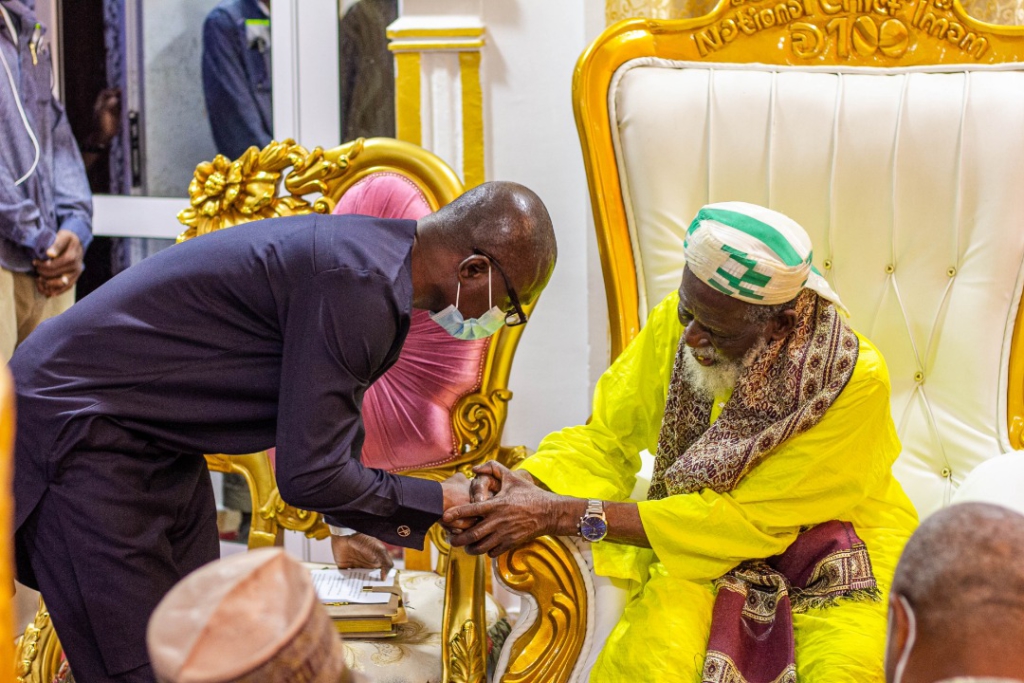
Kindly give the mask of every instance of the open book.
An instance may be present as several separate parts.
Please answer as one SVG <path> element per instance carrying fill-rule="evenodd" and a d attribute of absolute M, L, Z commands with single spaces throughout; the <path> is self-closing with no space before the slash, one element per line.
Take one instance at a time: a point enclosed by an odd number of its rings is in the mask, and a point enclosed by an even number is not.
<path fill-rule="evenodd" d="M 307 563 L 319 598 L 339 632 L 355 638 L 382 638 L 396 635 L 394 625 L 406 621 L 397 573 L 394 569 L 382 577 L 379 570 L 355 569 L 342 570 L 332 566 Z"/>

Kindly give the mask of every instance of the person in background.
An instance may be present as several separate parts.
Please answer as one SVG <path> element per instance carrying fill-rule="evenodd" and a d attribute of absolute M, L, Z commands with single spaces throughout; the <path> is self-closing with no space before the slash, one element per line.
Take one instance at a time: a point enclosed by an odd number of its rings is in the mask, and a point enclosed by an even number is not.
<path fill-rule="evenodd" d="M 93 109 L 92 125 L 87 136 L 81 141 L 80 147 L 85 168 L 89 172 L 103 156 L 109 153 L 111 140 L 118 134 L 120 128 L 121 108 L 121 93 L 119 88 L 105 88 L 99 92 L 96 98 Z"/>
<path fill-rule="evenodd" d="M 87 131 L 78 140 L 91 189 L 98 193 L 109 191 L 109 165 L 107 161 L 111 143 L 120 130 L 121 110 L 121 91 L 117 88 L 104 88 L 97 94 L 93 107 L 92 116 Z M 118 238 L 96 236 L 84 258 L 84 270 L 76 286 L 76 300 L 82 299 L 112 277 L 114 273 L 113 250 Z"/>
<path fill-rule="evenodd" d="M 1024 516 L 1000 505 L 973 502 L 959 504 L 940 510 L 925 520 L 907 543 L 897 567 L 889 600 L 889 631 L 886 662 L 887 683 L 996 683 L 1020 683 L 1024 678 L 1024 567 Z"/>
<path fill-rule="evenodd" d="M 0 136 L 4 142 L 0 147 L 0 354 L 6 362 L 17 347 L 42 321 L 67 309 L 74 301 L 74 286 L 83 270 L 83 254 L 91 241 L 92 199 L 83 162 L 62 105 L 52 93 L 53 73 L 46 28 L 39 24 L 31 7 L 18 0 L 0 0 Z"/>
<path fill-rule="evenodd" d="M 398 18 L 398 0 L 361 0 L 348 9 L 340 23 L 339 51 L 340 57 L 340 90 L 342 141 L 346 142 L 361 137 L 395 137 L 395 112 L 394 59 L 388 48 L 387 27 Z"/>
<path fill-rule="evenodd" d="M 218 152 L 233 160 L 238 158 L 250 146 L 264 147 L 272 140 L 271 71 L 270 0 L 224 0 L 207 15 L 203 29 L 202 75 L 204 95 L 213 136 Z"/>

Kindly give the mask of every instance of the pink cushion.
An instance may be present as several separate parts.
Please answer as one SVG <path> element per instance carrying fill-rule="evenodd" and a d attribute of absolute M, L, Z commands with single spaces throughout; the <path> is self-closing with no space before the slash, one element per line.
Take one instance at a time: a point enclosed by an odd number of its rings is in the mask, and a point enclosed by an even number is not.
<path fill-rule="evenodd" d="M 362 454 L 363 465 L 394 471 L 414 469 L 439 464 L 453 459 L 457 454 L 450 413 L 460 398 L 479 389 L 489 339 L 467 342 L 454 339 L 431 320 L 427 312 L 414 309 L 409 333 L 398 360 L 366 393 L 363 405 L 363 417 L 366 433 Z M 417 186 L 407 178 L 396 173 L 380 172 L 360 180 L 345 193 L 334 210 L 334 214 L 359 214 L 387 218 L 417 219 L 431 212 L 429 204 Z"/>

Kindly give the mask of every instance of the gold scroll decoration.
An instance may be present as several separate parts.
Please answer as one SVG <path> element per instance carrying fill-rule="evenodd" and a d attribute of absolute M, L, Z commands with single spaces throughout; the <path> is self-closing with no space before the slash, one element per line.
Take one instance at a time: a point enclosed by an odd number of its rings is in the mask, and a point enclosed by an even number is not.
<path fill-rule="evenodd" d="M 325 158 L 323 149 L 317 147 L 310 153 L 290 139 L 282 142 L 273 141 L 264 148 L 249 147 L 238 160 L 232 161 L 221 155 L 198 165 L 189 187 L 190 207 L 177 214 L 179 221 L 189 228 L 178 237 L 179 242 L 200 235 L 253 220 L 313 212 L 329 213 L 334 203 L 319 200 L 312 205 L 301 196 L 314 191 L 326 194 L 328 183 L 344 175 L 351 157 L 356 157 L 361 150 L 362 140 L 357 140 L 349 153 L 333 161 Z M 292 168 L 285 181 L 288 196 L 278 197 L 283 171 Z"/>
<path fill-rule="evenodd" d="M 485 601 L 482 591 L 485 581 L 485 564 L 481 558 L 468 555 L 463 548 L 450 548 L 446 579 L 443 618 L 443 632 L 449 638 L 442 648 L 442 680 L 451 683 L 486 683 L 486 652 L 484 646 L 485 635 L 476 626 L 485 624 Z M 471 600 L 458 599 L 460 595 L 471 595 L 479 592 L 479 599 Z"/>
<path fill-rule="evenodd" d="M 241 475 L 246 480 L 252 497 L 254 514 L 252 518 L 248 542 L 249 549 L 279 545 L 282 541 L 281 533 L 285 528 L 300 532 L 313 539 L 323 539 L 329 537 L 329 530 L 319 514 L 299 509 L 285 503 L 279 493 L 267 453 L 262 452 L 254 454 L 229 456 L 220 454 L 212 454 L 205 456 L 210 470 Z"/>
<path fill-rule="evenodd" d="M 531 594 L 537 603 L 537 616 L 530 628 L 513 645 L 503 683 L 526 683 L 537 681 L 548 683 L 563 683 L 568 680 L 579 657 L 586 635 L 588 600 L 586 585 L 572 554 L 560 539 L 550 536 L 544 536 L 497 558 L 497 571 L 504 583 L 515 591 Z"/>

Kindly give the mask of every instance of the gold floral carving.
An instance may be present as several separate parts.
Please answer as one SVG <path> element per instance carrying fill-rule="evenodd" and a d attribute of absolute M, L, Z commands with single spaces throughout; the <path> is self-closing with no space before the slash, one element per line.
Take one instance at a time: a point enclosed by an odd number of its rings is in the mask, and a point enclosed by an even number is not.
<path fill-rule="evenodd" d="M 450 683 L 482 683 L 485 679 L 486 671 L 484 661 L 482 641 L 473 622 L 467 620 L 450 641 L 449 676 L 446 680 Z"/>
<path fill-rule="evenodd" d="M 190 207 L 178 213 L 178 220 L 189 228 L 178 237 L 179 242 L 200 235 L 253 220 L 314 212 L 330 214 L 335 202 L 327 196 L 329 185 L 346 174 L 350 161 L 362 151 L 363 139 L 357 140 L 346 153 L 333 159 L 326 159 L 324 149 L 317 147 L 311 152 L 289 139 L 281 142 L 274 141 L 262 149 L 251 147 L 237 160 L 232 161 L 219 154 L 212 161 L 199 164 L 189 187 Z M 283 173 L 290 166 L 292 171 L 283 179 L 288 196 L 278 196 Z M 311 204 L 302 195 L 314 192 L 325 195 Z"/>
<path fill-rule="evenodd" d="M 62 649 L 58 639 L 48 612 L 41 598 L 34 622 L 27 627 L 15 646 L 16 683 L 50 683 L 58 672 L 61 661 Z"/>
<path fill-rule="evenodd" d="M 448 561 L 445 574 L 445 595 L 442 628 L 445 638 L 442 642 L 442 659 L 443 679 L 446 683 L 467 682 L 483 682 L 486 665 L 486 655 L 480 644 L 480 634 L 486 633 L 485 605 L 485 562 L 483 557 L 469 555 L 464 548 L 449 548 Z"/>
<path fill-rule="evenodd" d="M 569 679 L 580 653 L 586 634 L 588 599 L 585 582 L 578 565 L 563 542 L 555 537 L 543 536 L 498 558 L 497 571 L 502 581 L 514 591 L 531 594 L 537 602 L 537 617 L 527 632 L 517 639 L 512 648 L 506 673 L 501 683 L 562 683 Z"/>

